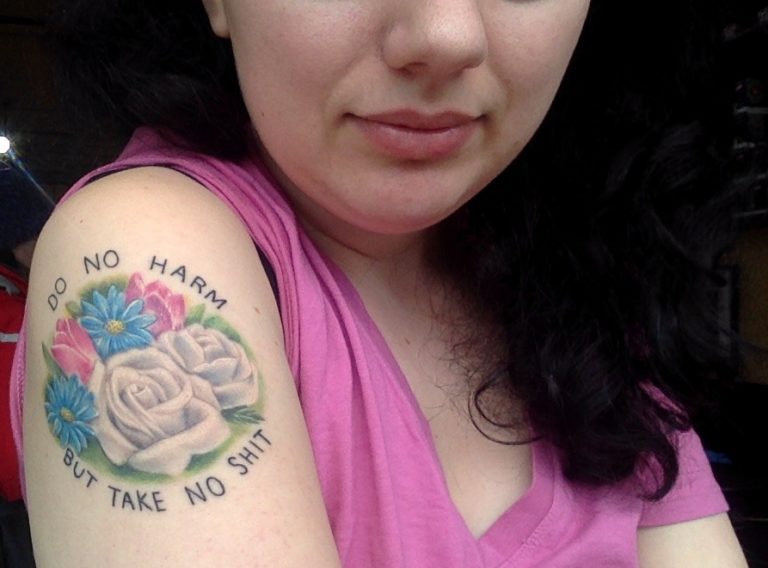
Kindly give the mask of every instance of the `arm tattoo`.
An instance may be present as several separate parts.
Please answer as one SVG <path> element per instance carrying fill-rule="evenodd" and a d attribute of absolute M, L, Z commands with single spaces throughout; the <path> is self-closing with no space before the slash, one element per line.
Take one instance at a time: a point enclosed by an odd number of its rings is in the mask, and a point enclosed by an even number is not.
<path fill-rule="evenodd" d="M 119 273 L 120 256 L 114 249 L 103 254 L 84 258 L 83 271 L 96 279 L 78 293 L 69 295 L 65 277 L 56 278 L 47 305 L 59 315 L 52 338 L 42 346 L 47 369 L 44 391 L 44 402 L 49 429 L 65 451 L 63 462 L 87 489 L 101 487 L 113 508 L 160 512 L 168 510 L 169 502 L 161 486 L 177 479 L 186 480 L 178 502 L 193 506 L 226 494 L 226 477 L 201 474 L 214 463 L 226 464 L 226 473 L 235 477 L 247 474 L 271 444 L 263 428 L 264 385 L 250 347 L 219 312 L 228 303 L 199 276 L 188 277 L 188 268 L 181 264 L 171 270 L 169 261 L 154 255 L 147 261 L 147 279 L 140 273 Z M 191 295 L 174 293 L 163 279 L 186 285 Z M 99 483 L 102 473 L 119 482 Z"/>

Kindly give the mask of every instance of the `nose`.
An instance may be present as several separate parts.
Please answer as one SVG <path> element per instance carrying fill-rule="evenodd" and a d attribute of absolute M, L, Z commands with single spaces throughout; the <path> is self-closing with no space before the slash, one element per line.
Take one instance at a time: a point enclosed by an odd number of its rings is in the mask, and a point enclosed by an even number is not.
<path fill-rule="evenodd" d="M 391 23 L 386 33 L 383 45 L 383 57 L 386 64 L 393 69 L 415 75 L 425 75 L 435 77 L 451 76 L 480 65 L 487 58 L 488 46 L 485 24 L 480 6 L 481 0 L 404 0 L 390 3 L 392 7 Z"/>

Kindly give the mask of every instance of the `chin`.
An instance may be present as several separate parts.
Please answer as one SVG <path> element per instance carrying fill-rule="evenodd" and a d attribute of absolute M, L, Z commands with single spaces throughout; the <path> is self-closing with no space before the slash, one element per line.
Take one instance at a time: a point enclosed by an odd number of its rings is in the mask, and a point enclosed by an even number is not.
<path fill-rule="evenodd" d="M 367 187 L 377 187 L 377 191 L 362 195 L 363 199 L 350 199 L 346 215 L 348 220 L 367 225 L 383 233 L 398 234 L 422 230 L 437 224 L 449 216 L 471 199 L 484 187 L 486 180 L 473 177 L 460 184 L 456 183 L 456 177 L 441 175 L 429 175 L 425 176 L 404 176 L 381 180 L 368 180 Z"/>
<path fill-rule="evenodd" d="M 442 208 L 438 210 L 420 210 L 413 208 L 406 209 L 402 211 L 388 210 L 385 215 L 378 211 L 373 211 L 368 214 L 361 212 L 348 218 L 350 223 L 359 229 L 367 232 L 392 236 L 405 236 L 421 232 L 437 225 L 453 213 L 461 205 L 448 208 Z"/>

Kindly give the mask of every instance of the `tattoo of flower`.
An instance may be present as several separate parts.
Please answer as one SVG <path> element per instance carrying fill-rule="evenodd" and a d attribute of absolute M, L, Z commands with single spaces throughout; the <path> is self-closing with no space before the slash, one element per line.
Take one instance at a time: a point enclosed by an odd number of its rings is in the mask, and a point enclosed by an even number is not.
<path fill-rule="evenodd" d="M 92 295 L 91 302 L 83 300 L 81 304 L 84 315 L 80 319 L 80 323 L 92 338 L 97 351 L 102 358 L 106 358 L 113 354 L 134 348 L 144 347 L 149 345 L 155 340 L 147 328 L 155 322 L 155 316 L 141 313 L 144 306 L 143 300 L 136 299 L 127 304 L 125 294 L 112 285 L 109 289 L 106 297 L 96 290 Z"/>
<path fill-rule="evenodd" d="M 188 308 L 187 299 L 158 280 L 145 283 L 139 272 L 128 276 L 116 274 L 81 291 L 77 298 L 67 303 L 66 314 L 56 321 L 55 333 L 42 349 L 47 368 L 44 401 L 48 427 L 61 446 L 76 453 L 83 462 L 125 479 L 146 480 L 147 475 L 168 479 L 202 469 L 220 457 L 235 440 L 261 421 L 265 398 L 261 395 L 261 376 L 255 369 L 252 353 L 236 330 L 218 314 L 204 318 L 205 304 Z"/>
<path fill-rule="evenodd" d="M 94 436 L 95 434 L 89 423 L 97 417 L 97 412 L 95 406 L 94 395 L 85 388 L 75 375 L 67 378 L 61 377 L 55 377 L 48 385 L 46 389 L 46 401 L 45 406 L 49 423 L 55 436 L 57 436 L 62 446 L 71 446 L 78 455 L 87 447 L 89 438 Z"/>

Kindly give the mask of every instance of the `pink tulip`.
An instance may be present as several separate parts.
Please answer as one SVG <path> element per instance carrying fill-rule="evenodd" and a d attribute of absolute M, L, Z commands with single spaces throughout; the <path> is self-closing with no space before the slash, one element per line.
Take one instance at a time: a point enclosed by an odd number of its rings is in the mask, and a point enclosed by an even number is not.
<path fill-rule="evenodd" d="M 67 318 L 58 320 L 56 324 L 56 330 L 51 350 L 51 354 L 66 376 L 77 375 L 83 384 L 87 384 L 89 380 L 98 356 L 90 336 L 80 325 L 76 320 Z"/>
<path fill-rule="evenodd" d="M 183 328 L 186 317 L 185 301 L 183 295 L 172 293 L 170 289 L 159 281 L 154 281 L 145 285 L 140 274 L 134 273 L 131 277 L 125 292 L 127 304 L 136 299 L 142 299 L 144 303 L 143 313 L 154 315 L 157 319 L 148 329 L 156 337 L 165 332 L 171 330 L 177 331 Z"/>

